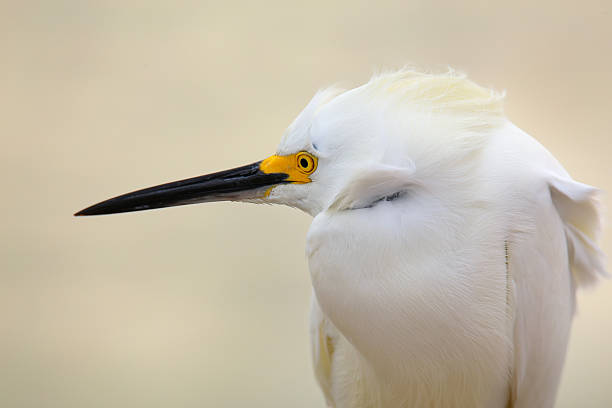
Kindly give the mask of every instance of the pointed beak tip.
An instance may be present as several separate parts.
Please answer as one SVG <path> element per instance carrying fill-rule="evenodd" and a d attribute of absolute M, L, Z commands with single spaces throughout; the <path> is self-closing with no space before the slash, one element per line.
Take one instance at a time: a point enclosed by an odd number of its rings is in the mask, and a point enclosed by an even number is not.
<path fill-rule="evenodd" d="M 91 216 L 109 214 L 110 214 L 114 213 L 112 211 L 108 211 L 108 208 L 105 208 L 105 206 L 99 204 L 103 204 L 104 202 L 103 203 L 99 203 L 83 209 L 73 214 L 76 217 Z"/>
<path fill-rule="evenodd" d="M 87 211 L 90 209 L 86 208 L 84 209 L 79 211 L 73 214 L 73 216 L 78 217 L 93 215 L 95 215 L 95 213 L 90 212 L 92 211 Z"/>

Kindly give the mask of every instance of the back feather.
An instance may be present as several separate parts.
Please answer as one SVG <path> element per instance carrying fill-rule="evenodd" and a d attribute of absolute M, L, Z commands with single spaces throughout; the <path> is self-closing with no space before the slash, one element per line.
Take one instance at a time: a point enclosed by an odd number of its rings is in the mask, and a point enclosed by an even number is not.
<path fill-rule="evenodd" d="M 568 249 L 568 260 L 574 279 L 578 286 L 587 286 L 596 282 L 599 276 L 606 276 L 604 255 L 597 243 L 600 235 L 602 224 L 599 201 L 597 197 L 598 190 L 594 187 L 571 180 L 554 176 L 549 183 L 553 203 L 563 222 L 564 226 Z"/>

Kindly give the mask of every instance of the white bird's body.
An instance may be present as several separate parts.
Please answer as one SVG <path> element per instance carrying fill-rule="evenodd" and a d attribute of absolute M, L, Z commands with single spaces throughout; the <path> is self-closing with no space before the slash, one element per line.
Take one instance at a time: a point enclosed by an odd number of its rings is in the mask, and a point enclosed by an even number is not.
<path fill-rule="evenodd" d="M 587 220 L 594 215 L 589 199 L 592 189 L 572 181 L 548 152 L 516 127 L 507 124 L 491 135 L 476 171 L 485 176 L 458 192 L 462 197 L 448 196 L 449 201 L 430 206 L 427 218 L 432 225 L 421 225 L 422 207 L 418 219 L 412 217 L 414 203 L 404 200 L 382 201 L 373 207 L 351 212 L 323 212 L 316 216 L 308 236 L 308 253 L 315 292 L 312 306 L 311 327 L 315 371 L 330 405 L 337 407 L 553 407 L 564 359 L 574 307 L 575 289 L 568 261 L 568 247 L 584 245 L 579 235 L 565 236 L 572 224 L 559 213 L 558 206 Z M 590 271 L 578 268 L 579 280 L 591 280 Z"/>
<path fill-rule="evenodd" d="M 307 237 L 307 254 L 313 285 L 311 327 L 314 370 L 329 406 L 338 408 L 425 407 L 547 408 L 553 406 L 567 347 L 577 287 L 594 281 L 604 271 L 603 258 L 596 244 L 600 223 L 594 188 L 574 181 L 546 149 L 503 117 L 502 96 L 479 86 L 456 74 L 433 75 L 402 71 L 376 77 L 364 86 L 347 91 L 332 89 L 318 93 L 287 131 L 275 155 L 253 165 L 138 191 L 92 206 L 78 215 L 104 214 L 223 199 L 284 204 L 301 209 L 315 217 Z"/>
<path fill-rule="evenodd" d="M 330 407 L 553 407 L 564 360 L 574 308 L 575 283 L 594 281 L 596 273 L 604 271 L 599 252 L 593 241 L 600 225 L 591 187 L 573 181 L 551 154 L 529 136 L 503 118 L 498 106 L 502 98 L 455 76 L 424 76 L 401 73 L 376 78 L 366 85 L 322 103 L 316 98 L 312 103 L 317 113 L 300 116 L 289 130 L 292 142 L 301 130 L 323 151 L 328 139 L 352 139 L 353 144 L 364 142 L 367 156 L 352 152 L 342 140 L 342 154 L 366 162 L 338 187 L 330 205 L 315 215 L 307 240 L 307 252 L 314 290 L 311 321 L 313 359 L 316 375 Z M 351 128 L 353 118 L 365 124 Z"/>

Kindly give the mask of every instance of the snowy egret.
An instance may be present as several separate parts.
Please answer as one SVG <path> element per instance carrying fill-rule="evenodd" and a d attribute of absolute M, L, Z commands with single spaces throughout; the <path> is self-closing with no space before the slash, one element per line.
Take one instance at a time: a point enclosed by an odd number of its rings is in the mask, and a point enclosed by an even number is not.
<path fill-rule="evenodd" d="M 262 161 L 234 169 L 139 190 L 91 206 L 75 215 L 99 215 L 222 200 L 283 204 L 301 209 L 314 217 L 307 238 L 307 253 L 312 281 L 311 330 L 314 371 L 329 407 L 553 407 L 566 351 L 577 288 L 594 282 L 605 273 L 602 253 L 596 244 L 601 225 L 595 188 L 573 180 L 548 151 L 504 117 L 501 94 L 479 86 L 457 73 L 428 74 L 405 70 L 375 76 L 366 84 L 351 90 L 331 88 L 318 92 L 287 130 L 275 155 Z"/>

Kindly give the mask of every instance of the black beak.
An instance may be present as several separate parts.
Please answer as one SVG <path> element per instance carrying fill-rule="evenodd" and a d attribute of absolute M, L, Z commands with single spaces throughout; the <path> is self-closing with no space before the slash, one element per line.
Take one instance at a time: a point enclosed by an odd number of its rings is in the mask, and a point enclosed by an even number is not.
<path fill-rule="evenodd" d="M 268 189 L 277 184 L 285 182 L 289 175 L 284 173 L 265 173 L 260 170 L 261 161 L 240 167 L 215 173 L 164 184 L 136 191 L 106 200 L 77 212 L 75 216 L 99 215 L 147 210 L 151 209 L 215 201 L 227 201 L 254 200 L 264 198 Z"/>

